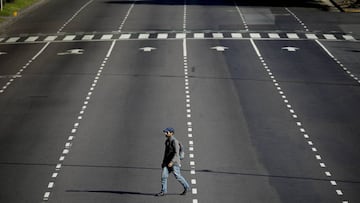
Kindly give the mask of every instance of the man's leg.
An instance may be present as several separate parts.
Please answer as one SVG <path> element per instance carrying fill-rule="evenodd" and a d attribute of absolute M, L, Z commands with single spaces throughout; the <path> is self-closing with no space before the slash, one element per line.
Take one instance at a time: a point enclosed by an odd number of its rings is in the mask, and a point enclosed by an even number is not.
<path fill-rule="evenodd" d="M 186 193 L 190 188 L 189 184 L 187 182 L 183 176 L 181 175 L 180 171 L 180 167 L 178 166 L 173 166 L 174 174 L 176 179 L 181 183 L 184 188 L 184 192 L 181 194 L 186 194 Z"/>
<path fill-rule="evenodd" d="M 169 175 L 169 171 L 167 167 L 163 167 L 162 171 L 161 182 L 162 187 L 161 192 L 166 193 L 167 193 L 167 180 Z"/>

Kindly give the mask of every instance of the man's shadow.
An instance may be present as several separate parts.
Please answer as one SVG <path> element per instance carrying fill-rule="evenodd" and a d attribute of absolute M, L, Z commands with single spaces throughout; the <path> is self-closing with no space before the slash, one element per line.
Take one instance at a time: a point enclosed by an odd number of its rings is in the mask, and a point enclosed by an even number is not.
<path fill-rule="evenodd" d="M 154 196 L 157 194 L 155 193 L 149 193 L 139 192 L 125 191 L 121 191 L 113 190 L 115 191 L 109 190 L 66 190 L 66 192 L 81 193 L 107 193 L 123 195 L 135 195 L 150 196 Z M 165 194 L 168 195 L 178 195 L 180 194 L 170 193 Z"/>

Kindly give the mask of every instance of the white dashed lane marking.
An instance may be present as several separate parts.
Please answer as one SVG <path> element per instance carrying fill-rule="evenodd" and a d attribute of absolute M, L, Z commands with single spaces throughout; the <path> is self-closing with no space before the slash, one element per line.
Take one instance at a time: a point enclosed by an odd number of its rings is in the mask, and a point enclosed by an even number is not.
<path fill-rule="evenodd" d="M 339 67 L 349 75 L 349 76 L 360 84 L 360 78 L 352 73 L 346 66 L 341 63 L 343 62 L 341 62 L 326 48 L 319 40 L 315 40 L 316 43 L 327 53 L 334 62 L 338 64 Z"/>
<path fill-rule="evenodd" d="M 302 123 L 298 117 L 295 113 L 295 111 L 286 96 L 279 83 L 276 79 L 274 75 L 272 74 L 271 70 L 266 63 L 260 52 L 253 39 L 249 39 L 259 59 L 263 65 L 263 67 L 266 71 L 273 82 L 286 107 L 288 108 L 291 115 L 294 118 L 296 126 L 299 128 L 299 132 L 302 134 L 305 139 L 305 142 L 309 145 L 312 152 L 316 153 L 314 157 L 318 161 L 321 168 L 325 170 L 324 174 L 327 178 L 331 178 L 332 176 L 331 172 L 328 170 L 321 156 L 307 132 Z M 335 190 L 338 196 L 343 196 L 343 191 L 337 188 Z M 331 180 L 330 183 L 333 186 L 337 186 L 336 182 L 333 180 Z M 331 53 L 327 51 L 330 56 L 332 56 L 332 54 Z M 348 201 L 344 200 L 343 203 Z M 321 42 L 319 45 L 322 46 Z"/>
<path fill-rule="evenodd" d="M 189 163 L 191 170 L 190 169 L 192 190 L 191 191 L 194 196 L 195 197 L 191 200 L 194 202 L 198 202 L 198 200 L 196 197 L 198 191 L 196 187 L 197 182 L 196 177 L 196 163 L 195 159 L 194 150 L 195 143 L 193 139 L 193 123 L 191 117 L 191 112 L 192 112 L 191 108 L 190 91 L 190 85 L 188 73 L 188 67 L 187 46 L 187 42 L 185 37 L 183 40 L 183 57 L 184 77 L 184 81 L 185 87 L 184 85 L 185 93 L 185 102 L 187 122 L 187 129 L 189 141 L 189 157 L 190 161 Z"/>
<path fill-rule="evenodd" d="M 0 89 L 0 94 L 6 93 L 5 92 L 5 91 L 17 78 L 21 78 L 22 76 L 23 71 L 25 71 L 36 58 L 38 58 L 40 54 L 44 52 L 44 51 L 49 45 L 49 43 L 46 43 L 41 49 L 41 50 L 34 55 L 25 65 L 20 68 L 16 74 L 10 78 L 8 82 Z"/>
<path fill-rule="evenodd" d="M 95 0 L 91 0 L 89 1 L 82 6 L 69 20 L 65 22 L 61 28 L 59 29 L 57 33 L 58 33 L 62 32 L 65 27 L 78 15 L 79 15 L 80 12 L 84 9 Z"/>
<path fill-rule="evenodd" d="M 46 191 L 43 196 L 43 201 L 48 201 L 50 197 L 52 191 L 55 186 L 55 182 L 62 167 L 62 163 L 65 161 L 66 157 L 70 152 L 73 142 L 76 137 L 77 130 L 78 130 L 81 124 L 80 123 L 87 108 L 87 106 L 91 100 L 93 93 L 98 82 L 102 75 L 102 72 L 107 62 L 107 61 L 111 54 L 116 42 L 114 39 L 108 51 L 99 68 L 97 73 L 94 78 L 93 82 L 90 86 L 90 90 L 86 95 L 83 104 L 75 122 L 74 123 L 70 133 L 71 133 L 64 145 L 64 147 L 58 160 L 58 162 L 55 168 L 55 170 L 52 174 Z"/>

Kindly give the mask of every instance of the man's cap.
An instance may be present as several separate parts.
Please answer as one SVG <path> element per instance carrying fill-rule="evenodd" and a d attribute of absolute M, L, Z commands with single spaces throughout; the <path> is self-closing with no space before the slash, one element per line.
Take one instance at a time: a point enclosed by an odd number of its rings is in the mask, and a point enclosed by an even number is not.
<path fill-rule="evenodd" d="M 174 133 L 174 128 L 168 127 L 167 129 L 166 127 L 163 131 L 163 132 L 167 132 Z"/>

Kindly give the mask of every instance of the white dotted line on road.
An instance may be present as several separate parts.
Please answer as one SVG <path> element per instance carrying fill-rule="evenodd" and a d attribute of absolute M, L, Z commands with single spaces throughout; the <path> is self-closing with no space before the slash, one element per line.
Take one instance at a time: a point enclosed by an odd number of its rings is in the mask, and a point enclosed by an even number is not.
<path fill-rule="evenodd" d="M 183 31 L 186 32 L 187 22 L 187 0 L 184 0 L 184 10 L 183 25 Z"/>
<path fill-rule="evenodd" d="M 131 12 L 134 7 L 136 2 L 138 1 L 136 0 L 134 0 L 132 4 L 129 8 L 126 15 L 118 29 L 118 32 L 121 32 L 125 24 L 125 23 L 127 20 Z"/>
<path fill-rule="evenodd" d="M 87 94 L 78 115 L 76 120 L 74 123 L 69 136 L 65 144 L 61 154 L 56 165 L 55 169 L 52 174 L 49 182 L 47 187 L 47 191 L 44 193 L 43 197 L 43 201 L 48 201 L 50 197 L 52 191 L 55 185 L 56 178 L 57 178 L 60 171 L 67 155 L 70 153 L 70 149 L 73 144 L 74 139 L 76 138 L 76 134 L 78 130 L 80 125 L 80 121 L 82 120 L 84 115 L 92 96 L 96 86 L 102 74 L 104 68 L 108 60 L 115 45 L 116 41 L 117 40 L 114 40 L 111 45 L 106 56 L 102 62 Z"/>
<path fill-rule="evenodd" d="M 11 77 L 9 81 L 0 89 L 0 94 L 4 93 L 9 86 L 14 82 L 16 78 L 18 78 L 22 77 L 22 75 L 23 71 L 27 69 L 34 60 L 48 47 L 50 43 L 46 43 L 37 54 L 33 57 L 23 66 L 22 67 L 15 75 Z"/>
<path fill-rule="evenodd" d="M 264 68 L 268 75 L 271 79 L 278 92 L 287 108 L 291 114 L 292 118 L 295 120 L 296 124 L 298 127 L 300 132 L 303 136 L 305 139 L 305 141 L 309 146 L 314 154 L 314 158 L 319 162 L 319 166 L 324 170 L 324 174 L 327 178 L 331 178 L 332 176 L 331 172 L 328 170 L 325 163 L 314 143 L 310 138 L 298 116 L 290 103 L 286 95 L 278 82 L 265 61 L 255 43 L 253 39 L 249 39 L 262 64 Z M 334 180 L 330 180 L 330 184 L 335 187 L 335 191 L 338 196 L 343 196 L 343 194 L 342 190 L 338 189 L 337 182 Z M 349 202 L 344 200 L 342 203 L 347 203 Z"/>
<path fill-rule="evenodd" d="M 344 65 L 332 54 L 331 53 L 319 40 L 315 40 L 315 41 L 329 56 L 344 70 L 348 75 L 359 83 L 360 83 L 360 78 L 355 75 Z"/>
<path fill-rule="evenodd" d="M 298 22 L 302 25 L 306 32 L 307 31 L 308 33 L 309 30 L 307 26 L 305 25 L 303 21 L 298 18 L 295 14 L 296 13 L 294 13 L 290 10 L 287 8 L 285 8 Z"/>
<path fill-rule="evenodd" d="M 249 31 L 249 28 L 244 16 L 239 7 L 237 3 L 235 2 L 237 1 L 233 1 L 239 14 L 244 25 L 245 30 L 248 31 Z"/>
<path fill-rule="evenodd" d="M 84 9 L 91 3 L 95 0 L 91 0 L 89 1 L 80 8 L 69 20 L 65 22 L 65 24 L 56 32 L 58 33 L 62 32 L 62 31 L 75 17 Z"/>
<path fill-rule="evenodd" d="M 184 71 L 185 93 L 185 102 L 186 108 L 187 126 L 187 130 L 189 141 L 189 149 L 190 167 L 191 181 L 192 189 L 191 190 L 193 195 L 197 195 L 198 191 L 196 186 L 197 184 L 197 180 L 195 176 L 196 174 L 196 166 L 194 150 L 194 146 L 195 144 L 193 138 L 193 130 L 191 103 L 190 88 L 188 72 L 188 64 L 187 51 L 186 38 L 184 38 L 183 41 L 183 57 Z M 198 203 L 198 199 L 194 198 L 193 197 L 192 202 L 193 203 Z"/>

